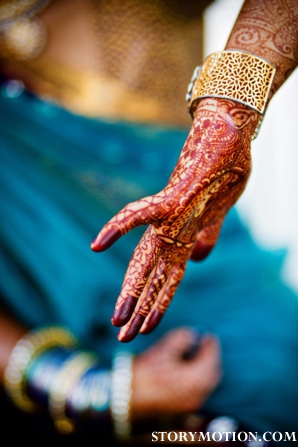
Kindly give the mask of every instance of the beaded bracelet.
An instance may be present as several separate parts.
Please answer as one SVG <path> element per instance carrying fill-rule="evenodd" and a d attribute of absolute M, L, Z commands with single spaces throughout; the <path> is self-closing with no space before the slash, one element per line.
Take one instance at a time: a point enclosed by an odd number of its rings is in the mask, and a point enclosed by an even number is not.
<path fill-rule="evenodd" d="M 48 408 L 57 430 L 64 435 L 77 430 L 79 422 L 85 420 L 92 421 L 105 427 L 110 426 L 111 418 L 109 403 L 110 405 L 111 374 L 110 370 L 99 362 L 96 356 L 89 352 L 76 349 L 53 348 L 38 355 L 31 363 L 26 374 L 26 383 L 29 396 L 43 408 Z"/>
<path fill-rule="evenodd" d="M 115 434 L 120 438 L 126 438 L 131 434 L 130 413 L 131 390 L 133 357 L 129 352 L 119 352 L 114 356 L 112 372 L 100 366 L 97 356 L 89 352 L 76 349 L 78 345 L 76 338 L 64 328 L 55 327 L 46 327 L 29 332 L 17 343 L 11 354 L 8 365 L 5 371 L 5 389 L 17 406 L 23 410 L 31 412 L 42 406 L 48 405 L 50 414 L 58 431 L 63 434 L 71 433 L 77 428 L 75 421 L 85 413 L 98 420 L 97 414 L 102 414 L 103 420 L 107 421 L 107 416 L 112 416 Z M 34 395 L 34 401 L 30 398 Z"/>
<path fill-rule="evenodd" d="M 79 415 L 81 419 L 95 420 L 97 425 L 99 421 L 105 424 L 110 420 L 110 401 L 111 379 L 111 371 L 101 365 L 97 365 L 92 367 L 82 375 L 80 379 L 75 385 L 72 391 L 67 398 L 67 404 L 68 414 L 75 418 Z"/>
<path fill-rule="evenodd" d="M 27 396 L 25 376 L 28 368 L 33 359 L 40 353 L 53 347 L 74 347 L 78 344 L 76 338 L 67 330 L 61 327 L 51 326 L 31 331 L 19 340 L 12 352 L 6 369 L 4 375 L 4 385 L 6 391 L 16 406 L 25 411 L 32 412 L 37 409 L 37 405 Z"/>
<path fill-rule="evenodd" d="M 58 372 L 49 393 L 49 409 L 55 425 L 58 431 L 63 434 L 67 434 L 73 432 L 76 428 L 75 424 L 71 419 L 67 417 L 65 413 L 67 400 L 74 387 L 84 373 L 97 363 L 97 357 L 89 352 L 83 351 L 77 351 L 64 363 Z"/>
<path fill-rule="evenodd" d="M 120 351 L 115 356 L 113 360 L 111 392 L 111 401 L 110 406 L 115 433 L 118 438 L 124 439 L 129 437 L 131 433 L 130 410 L 132 390 L 132 375 L 133 357 L 131 353 L 124 351 Z"/>

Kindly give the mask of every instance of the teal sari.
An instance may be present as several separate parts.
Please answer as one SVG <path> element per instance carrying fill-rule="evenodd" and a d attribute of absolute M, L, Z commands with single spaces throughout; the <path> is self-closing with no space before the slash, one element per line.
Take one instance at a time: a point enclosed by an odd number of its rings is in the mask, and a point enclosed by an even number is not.
<path fill-rule="evenodd" d="M 105 361 L 109 362 L 114 349 L 120 346 L 116 336 L 118 330 L 111 325 L 110 320 L 129 259 L 145 228 L 138 228 L 125 236 L 106 252 L 97 255 L 88 248 L 101 227 L 128 202 L 156 192 L 163 188 L 177 160 L 187 134 L 186 129 L 181 129 L 89 119 L 71 114 L 55 105 L 44 102 L 26 93 L 14 98 L 7 98 L 4 91 L 0 99 L 1 195 L 1 300 L 28 327 L 50 323 L 66 324 L 90 347 L 97 350 Z M 233 416 L 254 431 L 298 431 L 298 298 L 280 281 L 280 271 L 284 253 L 270 253 L 260 250 L 255 244 L 234 209 L 225 221 L 218 244 L 208 259 L 200 263 L 189 262 L 184 279 L 169 309 L 159 327 L 149 336 L 138 336 L 129 346 L 136 353 L 142 351 L 170 329 L 179 326 L 205 327 L 219 336 L 222 348 L 223 376 L 222 381 L 205 406 L 206 411 Z"/>

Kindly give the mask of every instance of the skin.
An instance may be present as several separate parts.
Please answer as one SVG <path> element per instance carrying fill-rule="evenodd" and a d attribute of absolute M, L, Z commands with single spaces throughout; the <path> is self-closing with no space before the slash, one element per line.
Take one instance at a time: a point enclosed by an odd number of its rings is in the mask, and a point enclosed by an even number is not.
<path fill-rule="evenodd" d="M 123 342 L 129 342 L 140 332 L 147 333 L 153 330 L 161 319 L 172 299 L 183 277 L 188 259 L 202 260 L 208 255 L 217 241 L 222 223 L 228 211 L 235 203 L 245 188 L 251 168 L 250 155 L 250 146 L 251 138 L 260 119 L 260 115 L 247 106 L 229 100 L 211 99 L 200 100 L 194 113 L 194 122 L 177 164 L 166 186 L 161 192 L 128 205 L 105 225 L 91 246 L 94 251 L 102 251 L 108 248 L 120 237 L 137 226 L 142 225 L 149 225 L 133 254 L 124 279 L 121 292 L 116 304 L 112 322 L 115 326 L 122 326 L 117 338 Z M 296 0 L 246 0 L 230 36 L 225 49 L 234 49 L 247 51 L 266 59 L 277 68 L 269 99 L 273 96 L 297 65 L 298 59 L 298 5 Z"/>
<path fill-rule="evenodd" d="M 131 415 L 134 420 L 160 416 L 194 412 L 201 408 L 209 395 L 217 385 L 221 377 L 220 352 L 218 340 L 212 336 L 205 336 L 200 343 L 200 347 L 192 358 L 186 361 L 182 359 L 183 352 L 187 352 L 195 334 L 187 328 L 179 328 L 168 333 L 156 344 L 151 347 L 135 360 L 132 386 L 133 390 L 131 405 Z"/>
<path fill-rule="evenodd" d="M 200 340 L 200 348 L 195 350 L 194 354 L 188 361 L 184 360 L 183 356 L 196 341 L 196 334 L 190 328 L 179 328 L 168 333 L 154 345 L 135 358 L 133 368 L 131 411 L 132 420 L 137 420 L 149 418 L 154 415 L 172 415 L 198 410 L 202 405 L 217 385 L 221 376 L 221 366 L 219 342 L 214 336 L 206 335 Z M 18 323 L 15 319 L 1 309 L 0 318 L 0 339 L 5 339 L 6 343 L 0 349 L 0 385 L 3 384 L 5 370 L 9 360 L 11 352 L 19 339 L 26 334 L 27 328 Z"/>
<path fill-rule="evenodd" d="M 139 331 L 130 329 L 135 318 L 140 315 L 144 332 L 152 329 L 167 308 L 183 275 L 185 266 L 189 258 L 202 259 L 210 252 L 217 239 L 224 216 L 245 187 L 250 169 L 250 137 L 259 119 L 258 115 L 250 109 L 230 101 L 210 100 L 206 99 L 198 104 L 192 128 L 176 168 L 167 186 L 158 194 L 130 205 L 113 219 L 114 224 L 109 223 L 93 244 L 95 250 L 104 250 L 126 232 L 138 225 L 148 223 L 149 227 L 133 256 L 131 267 L 137 267 L 137 276 L 131 268 L 126 275 L 113 323 L 123 323 L 135 309 L 133 319 L 124 324 L 120 337 L 124 342 Z M 206 337 L 201 348 L 189 362 L 182 361 L 182 356 L 192 339 L 192 332 L 187 329 L 177 329 L 136 358 L 134 365 L 132 402 L 132 418 L 167 412 L 171 413 L 197 410 L 220 380 L 220 358 L 218 341 L 213 337 Z M 271 95 L 279 88 L 297 64 L 297 1 L 248 0 L 246 1 L 226 47 L 246 50 L 264 57 L 276 65 L 277 69 Z M 43 57 L 83 68 L 100 69 L 93 57 L 92 36 L 77 31 L 86 3 L 78 0 L 55 0 L 42 14 L 50 36 L 47 48 Z M 0 366 L 1 380 L 12 349 L 17 341 L 27 330 L 10 317 L 0 313 L 0 330 L 1 349 Z M 164 113 L 162 122 L 173 123 Z M 60 19 L 63 26 L 55 27 Z M 130 300 L 138 306 L 133 309 Z M 77 20 L 71 20 L 73 12 Z M 73 44 L 74 34 L 78 40 Z"/>
<path fill-rule="evenodd" d="M 194 335 L 192 329 L 183 328 L 171 332 L 148 350 L 135 357 L 133 368 L 132 398 L 131 409 L 133 419 L 147 418 L 158 410 L 158 414 L 165 411 L 169 414 L 180 413 L 190 410 L 198 410 L 210 393 L 216 386 L 221 377 L 220 350 L 217 338 L 209 336 L 204 338 L 200 349 L 196 351 L 191 360 L 185 361 L 182 357 L 192 343 Z M 45 50 L 38 58 L 39 62 L 48 61 L 67 66 L 97 73 L 101 73 L 107 48 L 105 40 L 94 39 L 94 31 L 90 26 L 90 2 L 83 0 L 54 0 L 41 12 L 40 17 L 47 28 L 48 38 Z M 0 383 L 3 383 L 4 375 L 12 350 L 18 341 L 28 330 L 10 315 L 0 310 Z M 179 64 L 179 74 L 172 75 L 171 89 L 182 90 L 182 96 L 178 95 L 171 95 L 174 105 L 172 115 L 161 114 L 156 122 L 168 124 L 178 123 L 189 125 L 189 118 L 185 112 L 184 87 L 188 81 L 188 73 L 196 62 L 190 59 L 191 50 L 189 55 L 185 53 L 187 61 L 186 67 Z M 184 47 L 184 41 L 189 44 L 188 36 L 181 32 L 185 27 L 184 20 L 190 20 L 179 10 L 171 22 L 174 34 L 177 25 L 177 33 L 174 37 L 177 44 Z M 25 76 L 23 71 L 25 64 L 17 65 L 12 58 L 4 64 L 3 71 L 8 63 L 15 78 L 23 81 L 29 90 L 35 92 L 35 78 Z M 146 25 L 151 27 L 147 33 L 151 37 L 144 47 L 146 54 L 145 60 L 148 64 L 156 54 L 156 46 L 153 38 L 155 31 L 154 26 L 158 25 L 161 32 L 159 21 L 153 20 Z M 183 5 L 177 0 L 174 4 L 193 19 L 193 11 L 188 10 L 189 4 L 195 9 L 196 21 L 200 24 L 199 12 L 202 8 L 199 2 L 188 1 Z M 168 87 L 168 73 L 161 77 L 162 83 L 155 95 L 163 111 L 169 106 L 160 91 Z M 164 2 L 152 0 L 141 7 L 144 14 L 146 7 L 156 7 L 156 15 L 161 14 L 158 8 L 165 7 Z M 118 39 L 131 25 L 129 20 L 122 20 L 119 28 L 113 30 L 113 35 L 118 31 Z M 139 62 L 139 82 L 143 82 L 144 74 L 147 70 L 147 65 L 143 66 L 142 56 Z M 104 14 L 108 24 L 114 11 L 109 9 L 111 1 L 101 2 L 108 9 Z M 140 12 L 140 1 L 130 0 L 131 11 Z M 112 101 L 114 118 L 119 116 L 119 104 Z M 116 65 L 120 76 L 124 72 L 127 59 L 123 57 L 123 66 Z M 136 117 L 127 113 L 127 108 L 121 107 L 127 121 Z M 159 37 L 164 41 L 169 41 L 168 28 Z M 144 85 L 131 85 L 132 92 Z M 168 67 L 165 51 L 163 60 L 165 68 Z M 162 15 L 165 24 L 169 24 L 168 16 Z M 144 24 L 140 22 L 141 29 L 135 31 L 140 34 Z M 121 77 L 118 84 L 126 85 Z M 35 60 L 29 62 L 34 69 Z M 111 110 L 111 104 L 106 103 L 107 107 Z M 159 380 L 153 379 L 157 373 Z M 176 17 L 184 19 L 179 22 Z M 179 37 L 183 37 L 181 44 Z"/>
<path fill-rule="evenodd" d="M 9 315 L 2 309 L 0 309 L 0 340 L 5 340 L 5 343 L 1 343 L 0 356 L 0 385 L 4 380 L 4 372 L 8 362 L 11 352 L 14 347 L 19 339 L 26 333 L 26 328 L 17 322 Z"/>
<path fill-rule="evenodd" d="M 182 3 L 178 0 L 151 0 L 144 2 L 137 0 L 126 0 L 124 5 L 120 0 L 53 0 L 39 15 L 47 30 L 48 37 L 45 48 L 39 56 L 35 59 L 19 63 L 12 58 L 4 59 L 2 69 L 10 77 L 22 80 L 29 90 L 38 95 L 52 96 L 65 107 L 85 115 L 129 121 L 184 126 L 189 128 L 191 120 L 186 112 L 185 91 L 192 69 L 202 57 L 202 12 L 213 0 L 186 0 Z M 177 62 L 183 55 L 183 64 Z M 158 63 L 155 55 L 158 46 Z M 109 99 L 102 101 L 102 95 Z"/>
<path fill-rule="evenodd" d="M 171 300 L 183 276 L 188 258 L 192 256 L 196 259 L 204 258 L 211 250 L 217 239 L 222 221 L 227 212 L 243 191 L 250 172 L 250 140 L 258 119 L 258 114 L 245 106 L 226 100 L 205 99 L 198 107 L 193 125 L 175 169 L 165 189 L 154 196 L 148 197 L 127 206 L 109 222 L 95 243 L 96 250 L 102 247 L 98 244 L 110 244 L 109 238 L 124 234 L 137 225 L 150 224 L 132 256 L 112 320 L 114 325 L 119 326 L 125 325 L 118 336 L 121 341 L 130 341 L 140 329 L 144 333 L 151 331 L 160 320 Z"/>

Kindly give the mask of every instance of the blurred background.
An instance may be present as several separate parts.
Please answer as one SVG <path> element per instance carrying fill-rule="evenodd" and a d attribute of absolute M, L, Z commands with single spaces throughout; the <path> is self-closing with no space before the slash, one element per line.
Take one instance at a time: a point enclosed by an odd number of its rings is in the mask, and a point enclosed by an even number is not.
<path fill-rule="evenodd" d="M 146 86 L 144 98 L 156 99 L 151 92 L 156 90 L 158 101 L 164 92 L 165 117 L 174 109 L 175 124 L 191 124 L 183 96 L 194 65 L 186 55 L 190 39 L 183 31 L 179 58 L 171 39 L 169 14 L 159 14 L 163 21 L 162 34 L 150 33 L 148 56 L 155 60 L 157 42 L 163 49 L 160 59 L 171 60 L 171 54 L 178 71 L 164 70 L 173 79 L 164 76 L 157 63 L 149 82 L 143 76 L 127 77 L 128 85 L 136 95 L 127 96 L 124 89 L 122 108 L 116 100 L 117 113 L 124 111 L 124 115 L 113 115 L 111 105 L 118 95 L 117 75 L 119 67 L 117 58 L 118 42 L 110 47 L 102 37 L 102 58 L 92 33 L 89 5 L 106 5 L 108 13 L 116 6 L 113 1 L 55 0 L 63 8 L 60 16 L 45 7 L 43 19 L 50 30 L 46 48 L 47 53 L 27 64 L 33 91 L 38 93 L 37 78 L 41 83 L 41 101 L 23 93 L 26 70 L 20 78 L 9 75 L 1 93 L 4 106 L 0 109 L 4 153 L 14 174 L 9 191 L 23 191 L 15 199 L 10 213 L 7 194 L 3 194 L 3 206 L 9 251 L 8 260 L 22 267 L 5 279 L 5 303 L 30 328 L 53 321 L 67 326 L 81 337 L 85 344 L 98 352 L 109 366 L 117 343 L 116 330 L 109 322 L 131 251 L 144 229 L 136 229 L 99 257 L 90 251 L 89 244 L 102 224 L 127 203 L 162 188 L 171 170 L 169 159 L 174 162 L 173 147 L 182 148 L 186 133 L 153 132 L 139 125 L 135 110 L 143 104 L 143 96 L 138 94 Z M 162 325 L 147 337 L 139 337 L 131 343 L 133 352 L 141 352 L 154 343 L 169 329 L 187 324 L 203 332 L 201 324 L 219 337 L 222 349 L 223 379 L 206 406 L 207 411 L 233 415 L 248 426 L 267 427 L 271 424 L 297 425 L 297 382 L 294 377 L 298 368 L 297 350 L 298 306 L 296 295 L 281 287 L 278 278 L 281 257 L 258 251 L 241 227 L 234 212 L 226 236 L 219 241 L 216 257 L 211 256 L 201 265 L 190 263 L 180 297 L 175 298 Z M 253 171 L 247 187 L 236 207 L 260 248 L 285 254 L 282 275 L 286 283 L 298 293 L 298 205 L 296 200 L 298 155 L 296 147 L 298 88 L 296 71 L 277 93 L 270 104 L 258 137 L 252 144 Z M 242 5 L 243 0 L 216 0 L 204 11 L 204 56 L 223 49 Z M 134 49 L 120 61 L 129 74 L 135 54 L 141 52 L 134 32 L 123 14 L 128 47 Z M 114 29 L 99 8 L 93 30 L 114 39 Z M 191 7 L 203 8 L 204 0 L 168 0 L 168 4 L 181 6 L 192 21 Z M 197 19 L 194 59 L 196 64 L 201 62 L 202 18 Z M 98 122 L 86 119 L 82 100 L 84 96 L 93 112 L 104 119 Z M 113 118 L 123 119 L 129 109 L 132 122 L 127 127 L 113 123 Z M 43 428 L 29 418 L 20 425 L 36 428 L 44 439 Z M 72 115 L 58 107 L 63 98 L 78 115 Z M 137 11 L 143 13 L 150 3 L 131 0 Z M 181 92 L 167 87 L 182 76 Z M 8 337 L 2 325 L 0 351 L 6 346 Z M 39 243 L 38 234 L 48 234 L 52 244 Z M 82 26 L 81 34 L 73 32 L 72 24 Z M 6 414 L 7 401 L 3 406 L 0 398 L 0 414 Z M 112 61 L 112 76 L 102 62 L 106 57 L 108 70 Z M 21 42 L 21 49 L 28 51 L 28 45 Z M 7 413 L 8 419 L 15 423 L 14 416 Z M 21 189 L 22 182 L 31 188 Z M 155 88 L 161 80 L 161 88 Z M 22 69 L 27 65 L 21 61 Z"/>

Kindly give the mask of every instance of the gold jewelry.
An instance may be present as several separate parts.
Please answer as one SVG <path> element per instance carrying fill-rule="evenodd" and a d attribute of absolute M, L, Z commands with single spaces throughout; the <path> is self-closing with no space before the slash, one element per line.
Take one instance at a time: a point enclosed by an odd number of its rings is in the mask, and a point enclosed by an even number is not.
<path fill-rule="evenodd" d="M 18 59 L 23 60 L 32 59 L 38 56 L 44 48 L 46 41 L 46 30 L 44 25 L 41 20 L 34 16 L 47 6 L 50 0 L 13 0 L 0 5 L 0 33 L 6 48 L 8 52 L 13 54 Z"/>
<path fill-rule="evenodd" d="M 76 427 L 74 422 L 69 418 L 65 414 L 67 399 L 71 391 L 83 374 L 89 370 L 98 360 L 94 354 L 84 351 L 77 352 L 67 360 L 59 371 L 51 389 L 49 395 L 49 409 L 55 425 L 58 431 L 63 434 L 68 434 L 75 431 Z"/>
<path fill-rule="evenodd" d="M 27 396 L 26 391 L 25 375 L 28 367 L 32 360 L 41 352 L 57 346 L 66 347 L 76 347 L 77 341 L 73 335 L 67 330 L 60 327 L 50 326 L 44 328 L 32 331 L 28 333 L 18 341 L 11 354 L 8 365 L 4 374 L 4 385 L 7 393 L 18 407 L 25 411 L 31 412 L 37 409 L 36 404 Z"/>
<path fill-rule="evenodd" d="M 190 84 L 189 84 L 186 98 L 189 103 L 189 110 L 192 116 L 194 111 L 194 102 L 199 99 L 209 97 L 230 99 L 239 102 L 248 106 L 255 110 L 262 115 L 264 114 L 269 94 L 276 70 L 274 66 L 264 59 L 246 52 L 235 50 L 226 50 L 211 54 L 205 60 L 203 66 L 196 68 Z"/>
<path fill-rule="evenodd" d="M 128 352 L 122 351 L 117 353 L 113 361 L 112 375 L 110 408 L 113 421 L 115 434 L 120 438 L 124 439 L 129 437 L 131 433 L 130 411 L 132 390 L 132 376 L 133 356 Z"/>

